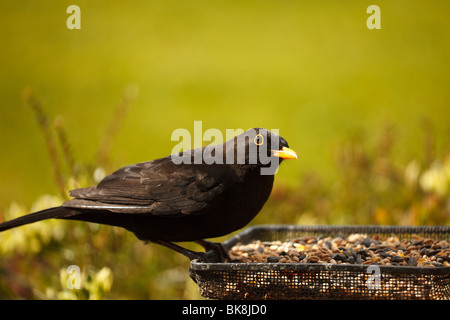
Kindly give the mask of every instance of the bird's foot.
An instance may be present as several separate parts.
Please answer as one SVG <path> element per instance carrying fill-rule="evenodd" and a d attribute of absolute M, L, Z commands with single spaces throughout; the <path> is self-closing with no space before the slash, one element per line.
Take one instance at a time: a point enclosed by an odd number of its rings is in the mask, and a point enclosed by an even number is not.
<path fill-rule="evenodd" d="M 198 252 L 192 251 L 182 247 L 170 242 L 161 240 L 156 240 L 158 241 L 151 241 L 157 244 L 162 245 L 180 253 L 192 260 L 196 259 L 200 261 L 204 261 L 206 256 L 206 254 L 202 252 Z"/>
<path fill-rule="evenodd" d="M 194 242 L 201 245 L 207 251 L 213 251 L 213 254 L 207 254 L 207 252 L 200 252 L 192 251 L 177 245 L 168 241 L 160 240 L 156 240 L 151 242 L 162 245 L 180 253 L 192 260 L 196 259 L 202 262 L 222 262 L 231 261 L 230 257 L 224 248 L 221 243 L 210 242 L 205 240 L 198 240 Z"/>
<path fill-rule="evenodd" d="M 207 259 L 209 263 L 210 262 L 223 262 L 230 261 L 231 259 L 221 243 L 212 242 L 204 240 L 197 240 L 199 241 L 194 241 L 198 244 L 199 244 L 204 247 L 206 251 L 210 251 L 211 249 L 215 253 L 214 257 L 207 257 L 207 255 L 205 255 L 205 259 Z"/>

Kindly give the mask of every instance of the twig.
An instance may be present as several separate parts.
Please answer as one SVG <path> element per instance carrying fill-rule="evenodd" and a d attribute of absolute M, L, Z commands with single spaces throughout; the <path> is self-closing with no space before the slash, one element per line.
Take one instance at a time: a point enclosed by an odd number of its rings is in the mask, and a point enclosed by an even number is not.
<path fill-rule="evenodd" d="M 58 138 L 59 144 L 62 150 L 67 167 L 68 166 L 71 177 L 77 181 L 79 177 L 78 172 L 76 169 L 76 164 L 73 156 L 71 150 L 69 142 L 67 138 L 66 132 L 64 128 L 64 121 L 62 116 L 58 115 L 55 119 L 54 123 L 54 127 Z"/>
<path fill-rule="evenodd" d="M 65 190 L 65 182 L 63 176 L 61 172 L 61 166 L 55 142 L 51 132 L 51 127 L 49 126 L 49 122 L 47 116 L 44 112 L 39 102 L 34 95 L 30 88 L 25 88 L 23 92 L 23 97 L 25 101 L 30 107 L 34 113 L 37 120 L 39 126 L 42 132 L 50 158 L 57 188 L 60 194 L 63 198 L 68 199 L 67 194 Z"/>

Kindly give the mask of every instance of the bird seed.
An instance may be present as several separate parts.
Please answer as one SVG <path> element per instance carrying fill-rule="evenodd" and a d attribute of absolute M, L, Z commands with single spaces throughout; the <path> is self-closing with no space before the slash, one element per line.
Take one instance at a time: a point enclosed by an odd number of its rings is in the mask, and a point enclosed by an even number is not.
<path fill-rule="evenodd" d="M 368 265 L 372 264 L 383 265 L 427 267 L 450 267 L 450 244 L 444 240 L 425 238 L 414 235 L 409 239 L 401 239 L 396 236 L 382 238 L 377 235 L 370 237 L 364 234 L 355 233 L 348 236 L 327 237 L 308 235 L 285 241 L 261 241 L 257 240 L 247 244 L 238 243 L 229 250 L 229 255 L 233 262 L 256 263 L 323 263 Z"/>

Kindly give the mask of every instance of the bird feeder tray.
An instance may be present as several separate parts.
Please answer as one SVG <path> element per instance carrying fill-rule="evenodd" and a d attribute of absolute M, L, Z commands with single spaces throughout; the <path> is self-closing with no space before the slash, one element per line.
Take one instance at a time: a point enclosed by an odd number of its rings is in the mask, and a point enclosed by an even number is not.
<path fill-rule="evenodd" d="M 400 299 L 450 299 L 450 269 L 447 256 L 443 264 L 435 262 L 427 266 L 393 265 L 383 265 L 382 263 L 364 264 L 358 258 L 357 263 L 346 263 L 338 262 L 339 252 L 332 263 L 319 263 L 311 258 L 313 262 L 282 263 L 265 261 L 256 263 L 238 262 L 211 263 L 192 260 L 190 266 L 190 276 L 197 283 L 201 296 L 214 299 L 274 299 L 278 300 L 305 299 Z M 373 239 L 392 237 L 400 239 L 409 239 L 412 243 L 416 238 L 450 241 L 450 227 L 444 226 L 311 226 L 285 225 L 264 225 L 249 227 L 223 243 L 225 250 L 229 251 L 235 246 L 242 246 L 258 240 L 262 243 L 286 241 L 306 236 L 316 236 L 315 240 L 330 237 L 345 237 L 355 234 L 361 234 Z M 373 246 L 366 248 L 376 252 L 381 251 Z M 446 245 L 440 247 L 441 251 L 448 252 Z M 214 254 L 211 250 L 208 255 Z"/>

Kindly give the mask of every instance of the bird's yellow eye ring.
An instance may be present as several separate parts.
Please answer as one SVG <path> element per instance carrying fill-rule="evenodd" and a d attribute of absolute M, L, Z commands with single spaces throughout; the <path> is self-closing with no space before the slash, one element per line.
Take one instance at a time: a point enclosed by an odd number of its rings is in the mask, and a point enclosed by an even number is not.
<path fill-rule="evenodd" d="M 257 134 L 254 139 L 254 143 L 259 146 L 260 144 L 261 146 L 264 142 L 264 138 L 261 134 Z"/>

